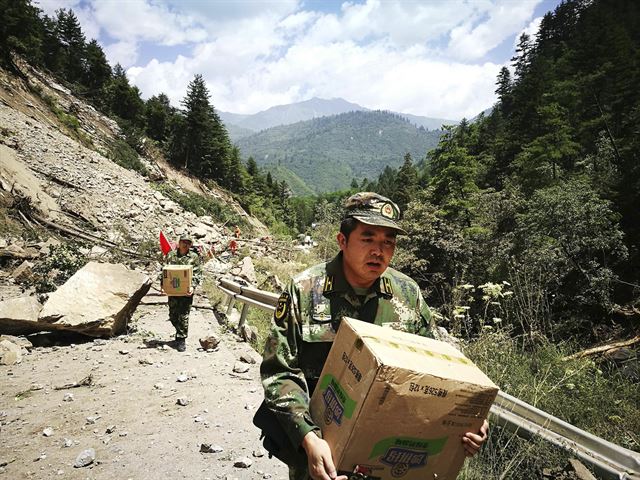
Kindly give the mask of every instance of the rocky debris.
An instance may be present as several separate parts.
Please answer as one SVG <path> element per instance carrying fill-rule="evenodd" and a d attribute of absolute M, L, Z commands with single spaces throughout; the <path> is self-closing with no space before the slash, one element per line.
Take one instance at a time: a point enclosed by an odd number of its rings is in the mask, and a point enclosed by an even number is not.
<path fill-rule="evenodd" d="M 116 426 L 114 425 L 110 425 L 105 431 L 106 434 L 111 434 L 116 430 Z"/>
<path fill-rule="evenodd" d="M 54 433 L 54 432 L 53 428 L 49 427 L 48 427 L 44 429 L 42 433 L 44 437 L 51 437 Z"/>
<path fill-rule="evenodd" d="M 77 457 L 75 461 L 73 466 L 76 468 L 82 468 L 92 464 L 96 458 L 96 452 L 92 447 L 81 452 Z"/>
<path fill-rule="evenodd" d="M 265 451 L 261 448 L 257 448 L 259 449 L 254 450 L 252 454 L 254 457 L 259 458 L 263 457 L 265 455 Z"/>
<path fill-rule="evenodd" d="M 213 445 L 208 443 L 202 443 L 200 447 L 200 452 L 205 453 L 219 453 L 223 451 L 224 450 L 221 446 L 217 445 Z"/>
<path fill-rule="evenodd" d="M 15 195 L 19 195 L 26 198 L 30 198 L 34 208 L 46 217 L 57 218 L 59 209 L 55 199 L 45 192 L 45 184 L 37 177 L 32 172 L 18 157 L 15 150 L 5 145 L 0 144 L 0 155 L 3 159 L 0 163 L 0 187 L 6 191 L 10 191 Z M 17 256 L 13 258 L 30 258 Z"/>
<path fill-rule="evenodd" d="M 219 344 L 221 340 L 222 339 L 214 335 L 210 335 L 210 336 L 203 338 L 199 339 L 199 342 L 202 348 L 206 351 L 215 349 Z"/>
<path fill-rule="evenodd" d="M 177 377 L 176 381 L 180 383 L 183 383 L 189 380 L 189 376 L 185 374 L 181 374 Z"/>
<path fill-rule="evenodd" d="M 240 361 L 249 364 L 253 364 L 257 363 L 256 359 L 248 353 L 243 353 L 245 354 L 241 354 L 239 358 Z"/>
<path fill-rule="evenodd" d="M 11 275 L 16 283 L 23 283 L 31 281 L 33 278 L 33 272 L 32 267 L 33 269 L 34 264 L 25 259 L 11 274 Z"/>
<path fill-rule="evenodd" d="M 147 356 L 148 357 L 143 357 L 138 359 L 138 363 L 142 365 L 153 365 L 154 363 L 153 359 L 152 358 Z"/>
<path fill-rule="evenodd" d="M 39 316 L 38 323 L 50 330 L 69 330 L 92 336 L 116 335 L 123 332 L 131 315 L 151 285 L 151 279 L 145 274 L 130 270 L 125 265 L 90 262 L 77 272 L 63 285 L 50 295 Z M 78 303 L 78 298 L 85 299 Z"/>
<path fill-rule="evenodd" d="M 38 324 L 38 317 L 42 307 L 35 296 L 23 297 L 0 301 L 0 332 L 10 334 L 26 334 L 41 331 L 41 327 Z"/>
<path fill-rule="evenodd" d="M 256 328 L 245 323 L 241 328 L 239 333 L 241 338 L 247 342 L 254 343 L 258 340 Z"/>
<path fill-rule="evenodd" d="M 14 343 L 8 340 L 0 340 L 0 365 L 13 365 L 21 362 L 22 358 L 21 348 Z"/>
<path fill-rule="evenodd" d="M 260 289 L 275 292 L 279 292 L 277 293 L 284 291 L 285 285 L 276 274 L 269 274 L 267 277 L 259 286 Z"/>
<path fill-rule="evenodd" d="M 74 394 L 72 393 L 65 393 L 64 398 L 63 396 L 63 401 L 66 402 L 74 401 Z"/>
<path fill-rule="evenodd" d="M 577 477 L 581 480 L 596 480 L 592 473 L 578 460 L 574 458 L 569 458 L 569 462 L 575 473 Z"/>
<path fill-rule="evenodd" d="M 187 398 L 183 397 L 180 397 L 176 400 L 176 404 L 180 406 L 186 406 L 189 404 L 189 400 Z"/>
<path fill-rule="evenodd" d="M 249 371 L 249 367 L 250 366 L 245 363 L 240 362 L 236 362 L 233 368 L 233 372 L 238 373 L 245 373 Z"/>
<path fill-rule="evenodd" d="M 254 265 L 252 260 L 250 256 L 245 256 L 236 267 L 231 270 L 232 274 L 245 280 L 251 285 L 257 285 L 257 279 Z"/>
<path fill-rule="evenodd" d="M 250 458 L 246 457 L 242 457 L 240 458 L 235 460 L 234 463 L 234 467 L 241 468 L 249 468 L 252 466 L 253 462 Z"/>
<path fill-rule="evenodd" d="M 29 339 L 25 338 L 27 337 L 8 335 L 0 335 L 0 341 L 7 340 L 17 345 L 22 349 L 27 351 L 31 351 L 34 346 Z"/>

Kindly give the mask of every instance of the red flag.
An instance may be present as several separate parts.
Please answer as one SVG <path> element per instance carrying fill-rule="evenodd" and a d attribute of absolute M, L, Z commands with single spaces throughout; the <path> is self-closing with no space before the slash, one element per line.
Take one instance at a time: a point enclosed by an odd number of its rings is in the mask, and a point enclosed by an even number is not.
<path fill-rule="evenodd" d="M 162 231 L 160 231 L 159 238 L 160 246 L 162 253 L 162 254 L 166 256 L 172 249 L 172 246 Z"/>

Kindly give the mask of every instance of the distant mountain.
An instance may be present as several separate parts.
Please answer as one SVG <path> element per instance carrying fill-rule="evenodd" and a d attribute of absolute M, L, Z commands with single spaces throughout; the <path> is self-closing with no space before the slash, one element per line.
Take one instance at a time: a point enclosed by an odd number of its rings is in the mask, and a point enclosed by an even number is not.
<path fill-rule="evenodd" d="M 309 100 L 285 105 L 275 106 L 263 111 L 251 115 L 217 111 L 227 128 L 231 138 L 234 142 L 247 135 L 248 131 L 259 131 L 281 125 L 287 125 L 324 116 L 336 115 L 356 111 L 370 111 L 369 109 L 347 101 L 341 98 L 323 99 L 315 97 Z M 421 126 L 429 130 L 439 130 L 443 124 L 457 124 L 459 121 L 438 118 L 434 118 L 402 113 L 397 113 L 419 127 Z"/>
<path fill-rule="evenodd" d="M 440 131 L 431 131 L 417 127 L 398 114 L 378 111 L 356 111 L 338 115 L 321 117 L 289 125 L 274 127 L 241 139 L 237 143 L 244 157 L 253 156 L 257 163 L 272 172 L 275 178 L 296 181 L 290 185 L 295 194 L 330 191 L 347 188 L 353 178 L 360 180 L 364 178 L 375 179 L 387 165 L 397 167 L 401 165 L 405 154 L 409 152 L 417 163 L 428 151 L 436 146 L 440 135 Z"/>
<path fill-rule="evenodd" d="M 225 124 L 230 123 L 255 131 L 258 131 L 281 125 L 287 125 L 319 117 L 339 114 L 354 111 L 366 110 L 365 108 L 340 98 L 328 99 L 314 98 L 309 100 L 285 105 L 275 106 L 252 115 L 245 115 L 219 111 L 218 113 Z"/>
<path fill-rule="evenodd" d="M 447 119 L 434 118 L 402 113 L 397 113 L 400 115 L 419 127 L 421 126 L 429 130 L 437 130 L 441 129 L 442 125 L 455 125 L 459 123 L 458 121 Z"/>

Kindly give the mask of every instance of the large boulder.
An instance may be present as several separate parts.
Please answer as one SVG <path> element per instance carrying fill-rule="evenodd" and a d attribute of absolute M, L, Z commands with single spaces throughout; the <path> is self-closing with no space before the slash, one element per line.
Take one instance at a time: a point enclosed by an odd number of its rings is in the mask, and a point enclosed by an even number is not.
<path fill-rule="evenodd" d="M 42 331 L 41 327 L 38 323 L 38 319 L 42 306 L 35 296 L 28 296 L 0 301 L 0 333 L 16 335 L 33 333 Z"/>
<path fill-rule="evenodd" d="M 124 332 L 129 319 L 144 295 L 149 291 L 152 281 L 145 273 L 129 270 L 125 265 L 90 262 L 77 272 L 63 285 L 50 295 L 39 316 L 39 322 L 45 330 L 69 330 L 92 336 L 112 336 Z"/>

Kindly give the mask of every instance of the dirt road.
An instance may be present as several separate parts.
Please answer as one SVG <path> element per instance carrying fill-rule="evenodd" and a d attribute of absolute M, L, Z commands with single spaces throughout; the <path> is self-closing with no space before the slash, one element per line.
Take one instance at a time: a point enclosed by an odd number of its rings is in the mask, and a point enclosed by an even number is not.
<path fill-rule="evenodd" d="M 250 421 L 262 398 L 257 364 L 247 364 L 247 373 L 233 373 L 234 366 L 242 356 L 259 357 L 248 344 L 236 341 L 234 334 L 226 333 L 216 352 L 204 352 L 197 341 L 211 332 L 221 333 L 212 312 L 208 310 L 192 310 L 187 352 L 182 353 L 147 340 L 169 341 L 173 330 L 167 319 L 167 305 L 140 305 L 132 320 L 137 327 L 137 333 L 108 340 L 35 348 L 17 365 L 0 367 L 0 466 L 0 478 L 15 479 L 181 479 L 232 479 L 287 478 L 286 469 L 281 463 L 263 454 L 256 429 Z M 95 460 L 91 465 L 80 468 L 73 467 L 77 457 L 85 449 L 95 449 Z M 55 389 L 81 380 L 92 375 L 92 385 L 75 388 Z M 203 442 L 223 450 L 216 453 L 200 453 Z M 244 457 L 252 463 L 248 468 L 234 466 L 235 462 Z M 178 399 L 187 399 L 186 406 L 178 405 Z"/>

